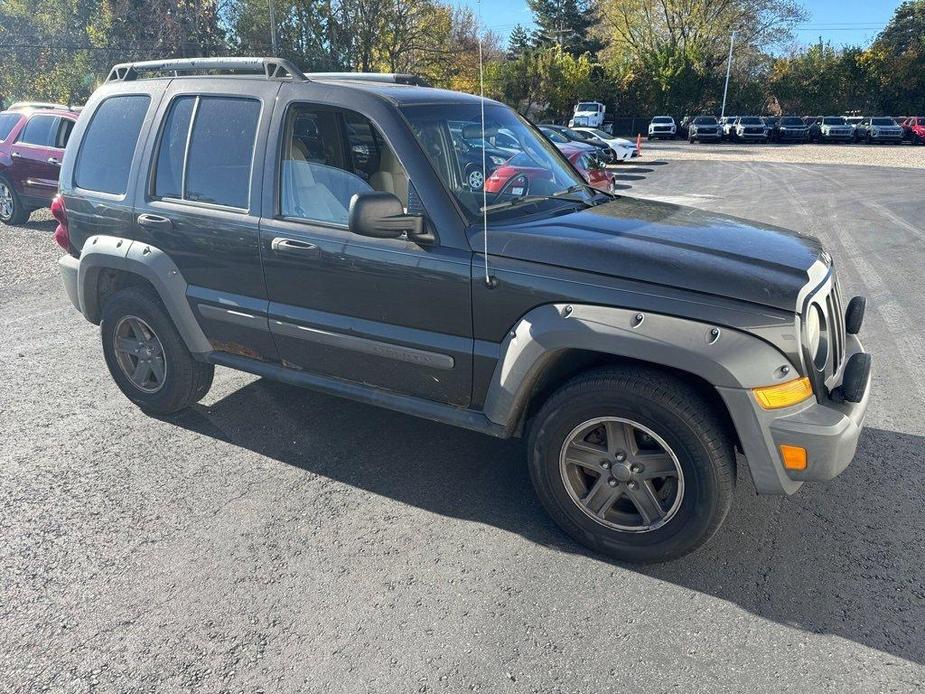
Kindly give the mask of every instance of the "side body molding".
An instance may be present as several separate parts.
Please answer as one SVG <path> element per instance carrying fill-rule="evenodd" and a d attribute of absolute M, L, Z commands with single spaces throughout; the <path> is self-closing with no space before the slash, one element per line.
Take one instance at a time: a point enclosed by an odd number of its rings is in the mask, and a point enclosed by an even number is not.
<path fill-rule="evenodd" d="M 211 346 L 194 315 L 186 298 L 187 283 L 172 260 L 161 250 L 149 244 L 124 238 L 105 235 L 97 235 L 87 239 L 82 248 L 78 273 L 78 297 L 80 310 L 89 321 L 99 323 L 102 307 L 98 305 L 98 283 L 101 270 L 108 268 L 133 273 L 145 278 L 154 286 L 189 350 L 194 354 L 203 355 L 213 351 Z"/>
<path fill-rule="evenodd" d="M 771 384 L 792 378 L 798 371 L 779 350 L 753 335 L 725 327 L 670 316 L 602 306 L 560 303 L 540 306 L 525 314 L 509 333 L 501 347 L 501 353 L 485 401 L 484 412 L 489 420 L 511 429 L 515 427 L 534 386 L 545 366 L 563 350 L 576 349 L 605 353 L 673 367 L 699 376 L 715 387 L 744 389 Z M 789 366 L 791 375 L 782 372 L 782 366 Z"/>

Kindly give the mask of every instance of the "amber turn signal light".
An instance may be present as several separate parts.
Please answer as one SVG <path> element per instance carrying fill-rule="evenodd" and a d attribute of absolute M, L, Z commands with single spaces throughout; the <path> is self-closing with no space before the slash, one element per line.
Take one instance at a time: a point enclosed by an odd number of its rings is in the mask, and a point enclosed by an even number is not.
<path fill-rule="evenodd" d="M 791 406 L 800 403 L 813 395 L 812 386 L 808 377 L 802 378 L 771 386 L 756 388 L 752 391 L 761 407 L 766 410 L 775 409 Z"/>
<path fill-rule="evenodd" d="M 801 447 L 788 445 L 780 445 L 779 447 L 784 467 L 789 470 L 805 470 L 807 467 L 807 453 L 806 449 Z"/>

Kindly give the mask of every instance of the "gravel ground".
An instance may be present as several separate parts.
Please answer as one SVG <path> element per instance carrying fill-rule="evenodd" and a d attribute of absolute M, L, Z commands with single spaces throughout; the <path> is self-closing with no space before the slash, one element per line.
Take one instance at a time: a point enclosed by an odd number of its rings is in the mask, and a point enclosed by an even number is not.
<path fill-rule="evenodd" d="M 907 193 L 925 187 L 925 173 L 871 168 L 717 162 L 644 160 L 620 170 L 630 194 L 673 200 L 815 232 L 836 257 L 845 293 L 865 293 L 871 301 L 863 336 L 875 359 L 874 398 L 856 462 L 835 481 L 805 487 L 793 498 L 759 498 L 741 470 L 732 513 L 714 541 L 684 560 L 648 568 L 621 566 L 588 555 L 563 536 L 543 513 L 531 492 L 519 445 L 221 370 L 205 403 L 173 419 L 145 417 L 121 396 L 104 367 L 96 330 L 70 307 L 59 282 L 48 217 L 18 228 L 0 228 L 0 519 L 0 691 L 33 692 L 314 692 L 330 694 L 485 691 L 494 693 L 709 692 L 912 692 L 925 683 L 925 420 L 925 329 L 921 326 L 924 204 Z"/>
<path fill-rule="evenodd" d="M 893 145 L 792 144 L 718 143 L 700 143 L 690 144 L 685 140 L 666 141 L 660 140 L 650 142 L 642 140 L 643 159 L 655 157 L 671 160 L 698 160 L 756 162 L 776 162 L 781 163 L 871 166 L 882 167 L 925 168 L 925 147 L 908 144 Z"/>

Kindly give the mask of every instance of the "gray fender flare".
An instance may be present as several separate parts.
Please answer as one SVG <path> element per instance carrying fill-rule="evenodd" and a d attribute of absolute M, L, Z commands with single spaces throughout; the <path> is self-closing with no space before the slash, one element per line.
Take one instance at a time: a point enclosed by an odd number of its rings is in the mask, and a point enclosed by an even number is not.
<path fill-rule="evenodd" d="M 511 330 L 502 344 L 500 354 L 484 404 L 484 412 L 488 419 L 511 430 L 515 428 L 533 388 L 544 368 L 563 350 L 575 349 L 606 353 L 675 368 L 698 376 L 717 388 L 745 389 L 769 385 L 793 378 L 797 371 L 784 355 L 768 343 L 750 334 L 725 327 L 671 316 L 610 307 L 562 303 L 539 306 L 525 314 Z M 789 376 L 783 369 L 789 367 Z"/>
<path fill-rule="evenodd" d="M 81 312 L 90 320 L 99 323 L 102 307 L 98 305 L 98 281 L 101 270 L 109 268 L 139 275 L 151 283 L 156 290 L 190 352 L 199 355 L 211 352 L 212 348 L 194 315 L 186 298 L 187 284 L 179 270 L 167 254 L 154 246 L 140 241 L 105 235 L 97 235 L 87 239 L 82 248 L 78 272 L 78 299 Z"/>

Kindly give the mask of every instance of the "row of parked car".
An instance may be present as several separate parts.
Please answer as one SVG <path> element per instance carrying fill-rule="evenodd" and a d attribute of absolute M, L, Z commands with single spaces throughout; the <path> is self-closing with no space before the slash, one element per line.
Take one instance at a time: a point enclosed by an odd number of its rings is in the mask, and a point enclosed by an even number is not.
<path fill-rule="evenodd" d="M 706 114 L 693 117 L 686 117 L 677 124 L 672 116 L 656 116 L 648 126 L 648 139 L 664 139 L 687 138 L 691 143 L 706 141 L 755 142 L 864 142 L 868 144 L 910 142 L 914 144 L 925 144 L 925 117 L 909 116 L 896 118 L 887 116 L 857 117 L 829 116 L 784 116 L 780 117 L 758 116 L 726 116 L 720 119 Z"/>

